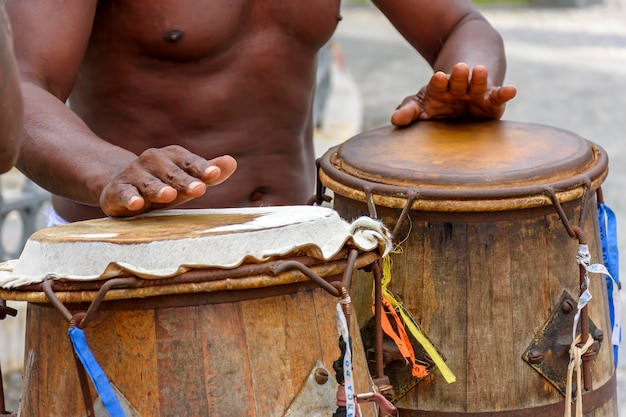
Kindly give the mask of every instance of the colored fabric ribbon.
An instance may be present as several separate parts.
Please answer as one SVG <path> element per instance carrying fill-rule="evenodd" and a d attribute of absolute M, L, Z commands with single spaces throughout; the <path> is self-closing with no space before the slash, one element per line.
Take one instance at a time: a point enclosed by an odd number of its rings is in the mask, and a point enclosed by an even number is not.
<path fill-rule="evenodd" d="M 345 342 L 346 347 L 343 359 L 343 369 L 344 381 L 345 399 L 346 417 L 360 417 L 360 409 L 357 401 L 352 371 L 352 357 L 347 320 L 342 308 L 342 303 L 350 303 L 349 298 L 347 299 L 341 299 L 336 308 L 338 331 L 340 337 L 342 337 Z"/>
<path fill-rule="evenodd" d="M 598 215 L 599 231 L 602 249 L 603 261 L 609 274 L 605 275 L 607 287 L 607 291 L 609 306 L 609 311 L 612 328 L 612 340 L 614 355 L 615 366 L 617 367 L 618 363 L 618 351 L 621 340 L 621 328 L 620 321 L 621 313 L 619 291 L 620 287 L 619 272 L 619 257 L 617 233 L 617 223 L 615 214 L 611 208 L 604 203 L 598 203 Z"/>
<path fill-rule="evenodd" d="M 110 383 L 106 375 L 94 357 L 87 343 L 84 331 L 79 328 L 73 327 L 68 330 L 68 334 L 72 343 L 74 351 L 88 374 L 105 408 L 110 417 L 126 417 L 124 412 Z"/>
<path fill-rule="evenodd" d="M 422 331 L 417 323 L 410 314 L 404 305 L 398 300 L 395 297 L 388 288 L 391 281 L 391 261 L 389 256 L 384 256 L 383 261 L 382 293 L 383 299 L 383 304 L 388 303 L 389 309 L 397 312 L 401 320 L 396 321 L 398 329 L 402 328 L 401 332 L 408 333 L 404 330 L 405 326 L 409 333 L 424 349 L 427 354 L 433 361 L 435 365 L 440 371 L 446 382 L 451 383 L 455 382 L 456 378 L 439 353 Z M 399 336 L 402 344 L 397 347 L 402 351 L 409 352 L 408 348 L 400 347 L 402 345 L 412 345 L 408 339 L 402 341 L 402 336 Z M 414 367 L 412 372 L 422 373 L 428 371 L 424 368 L 423 370 L 418 367 Z M 390 337 L 395 340 L 399 337 L 385 332 Z M 411 359 L 415 365 L 416 363 L 413 354 Z M 383 319 L 385 318 L 385 314 L 383 314 Z"/>

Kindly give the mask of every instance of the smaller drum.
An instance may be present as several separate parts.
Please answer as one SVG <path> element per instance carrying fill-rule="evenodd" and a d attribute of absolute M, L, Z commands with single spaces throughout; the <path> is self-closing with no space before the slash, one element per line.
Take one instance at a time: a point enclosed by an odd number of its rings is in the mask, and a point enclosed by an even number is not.
<path fill-rule="evenodd" d="M 436 372 L 416 382 L 390 375 L 396 389 L 395 403 L 401 416 L 460 417 L 515 417 L 563 415 L 570 344 L 582 274 L 576 258 L 584 235 L 594 264 L 601 259 L 596 208 L 596 193 L 608 173 L 608 157 L 601 147 L 573 133 L 542 125 L 501 121 L 423 121 L 406 128 L 384 127 L 356 136 L 331 149 L 319 159 L 319 199 L 326 187 L 334 193 L 333 207 L 347 220 L 366 214 L 380 219 L 391 229 L 397 249 L 391 253 L 391 291 L 400 298 L 456 375 L 456 382 L 449 384 Z M 591 275 L 590 290 L 594 297 L 585 310 L 590 320 L 581 320 L 582 330 L 593 336 L 594 344 L 583 358 L 586 384 L 582 402 L 586 416 L 616 416 L 615 368 L 612 353 L 605 277 Z M 371 284 L 357 278 L 352 293 L 360 323 L 364 326 L 371 316 Z"/>
<path fill-rule="evenodd" d="M 337 298 L 324 289 L 327 285 L 377 261 L 390 241 L 380 223 L 365 218 L 350 225 L 329 208 L 304 206 L 266 208 L 162 211 L 125 219 L 99 219 L 39 230 L 31 236 L 20 259 L 0 274 L 0 298 L 28 302 L 24 375 L 20 417 L 84 416 L 91 400 L 97 416 L 101 403 L 92 387 L 84 399 L 68 335 L 68 318 L 83 327 L 91 351 L 106 374 L 128 416 L 258 416 L 315 415 L 314 410 L 325 409 L 331 413 L 337 408 L 334 363 L 340 356 L 336 316 Z M 373 389 L 357 328 L 351 331 L 356 392 L 369 392 Z M 364 415 L 374 417 L 374 406 L 363 406 Z M 317 403 L 302 404 L 301 396 Z M 324 282 L 310 281 L 310 275 Z"/>

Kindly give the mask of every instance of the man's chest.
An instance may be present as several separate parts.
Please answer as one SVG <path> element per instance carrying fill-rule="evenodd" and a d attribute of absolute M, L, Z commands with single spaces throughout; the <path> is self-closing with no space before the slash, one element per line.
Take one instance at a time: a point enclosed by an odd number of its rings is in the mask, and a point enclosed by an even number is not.
<path fill-rule="evenodd" d="M 285 1 L 265 0 L 250 1 L 240 0 L 222 0 L 218 1 L 202 0 L 181 1 L 177 0 L 103 0 L 98 8 L 91 41 L 110 43 L 119 43 L 156 56 L 169 56 L 173 59 L 197 59 L 231 49 L 248 39 L 284 39 L 317 49 L 327 41 L 335 30 L 340 15 L 340 0 L 289 0 Z"/>

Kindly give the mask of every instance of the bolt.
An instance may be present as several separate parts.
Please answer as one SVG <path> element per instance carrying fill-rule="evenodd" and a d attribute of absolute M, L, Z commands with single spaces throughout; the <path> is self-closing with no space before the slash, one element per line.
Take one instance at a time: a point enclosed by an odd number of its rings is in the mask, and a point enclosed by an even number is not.
<path fill-rule="evenodd" d="M 329 376 L 327 371 L 323 368 L 318 368 L 315 373 L 315 379 L 318 384 L 321 385 L 325 384 L 328 380 Z"/>
<path fill-rule="evenodd" d="M 529 362 L 532 364 L 537 364 L 543 361 L 543 353 L 537 350 L 534 350 L 529 353 L 528 358 Z"/>
<path fill-rule="evenodd" d="M 602 342 L 604 337 L 604 334 L 602 330 L 597 328 L 596 327 L 594 334 L 594 339 L 598 341 L 598 342 Z"/>
<path fill-rule="evenodd" d="M 561 307 L 562 311 L 566 314 L 569 314 L 574 308 L 574 306 L 571 300 L 567 300 L 567 299 L 562 302 Z"/>

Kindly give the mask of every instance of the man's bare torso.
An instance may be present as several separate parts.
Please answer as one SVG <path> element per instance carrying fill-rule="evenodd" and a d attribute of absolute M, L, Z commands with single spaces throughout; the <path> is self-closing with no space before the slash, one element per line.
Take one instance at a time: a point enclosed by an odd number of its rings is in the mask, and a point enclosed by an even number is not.
<path fill-rule="evenodd" d="M 104 0 L 98 7 L 91 37 L 76 85 L 70 97 L 70 106 L 96 134 L 108 141 L 139 154 L 146 149 L 178 144 L 207 159 L 228 153 L 238 160 L 238 169 L 226 183 L 208 189 L 204 197 L 192 201 L 184 207 L 234 207 L 254 205 L 302 204 L 312 195 L 315 175 L 312 142 L 311 108 L 315 83 L 315 61 L 317 51 L 331 36 L 338 22 L 339 0 L 317 1 L 305 0 L 288 2 L 267 0 L 256 2 L 232 1 L 120 1 Z M 71 220 L 98 215 L 97 210 L 55 197 L 55 207 L 61 216 Z"/>

